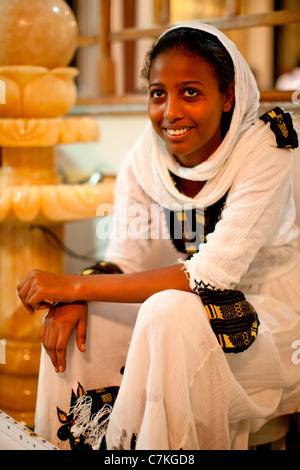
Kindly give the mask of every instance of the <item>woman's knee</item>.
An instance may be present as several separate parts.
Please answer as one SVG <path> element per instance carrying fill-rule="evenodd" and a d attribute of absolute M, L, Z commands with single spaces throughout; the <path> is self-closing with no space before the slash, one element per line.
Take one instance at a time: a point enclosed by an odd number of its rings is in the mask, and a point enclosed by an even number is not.
<path fill-rule="evenodd" d="M 201 354 L 201 350 L 215 347 L 216 339 L 211 329 L 209 321 L 205 309 L 201 300 L 196 294 L 177 290 L 166 290 L 153 295 L 144 302 L 139 312 L 135 330 L 135 338 L 139 337 L 144 341 L 150 340 L 156 342 L 163 341 L 165 349 L 170 343 L 186 348 L 196 354 Z"/>
<path fill-rule="evenodd" d="M 192 315 L 191 310 L 201 309 L 201 301 L 195 294 L 173 289 L 162 291 L 153 295 L 146 300 L 141 307 L 139 312 L 139 316 L 144 322 L 151 321 L 151 322 L 158 321 L 161 326 L 163 322 L 180 322 L 181 325 L 184 321 L 184 318 Z"/>
<path fill-rule="evenodd" d="M 155 293 L 144 302 L 141 308 L 144 310 L 154 310 L 164 312 L 169 312 L 169 310 L 174 311 L 174 305 L 178 305 L 178 302 L 181 302 L 182 295 L 184 292 L 179 291 L 171 289 Z"/>

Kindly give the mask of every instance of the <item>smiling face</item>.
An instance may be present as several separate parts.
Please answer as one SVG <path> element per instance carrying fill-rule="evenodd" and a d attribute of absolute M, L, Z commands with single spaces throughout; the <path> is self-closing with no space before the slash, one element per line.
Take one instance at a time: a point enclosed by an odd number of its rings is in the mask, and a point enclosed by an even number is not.
<path fill-rule="evenodd" d="M 200 56 L 182 49 L 172 49 L 157 56 L 152 63 L 149 76 L 148 107 L 148 113 L 154 129 L 159 136 L 163 139 L 168 149 L 182 166 L 193 167 L 205 161 L 215 151 L 222 141 L 221 128 L 221 120 L 223 112 L 229 112 L 234 103 L 234 92 L 233 85 L 224 93 L 220 93 L 219 84 L 213 66 Z"/>

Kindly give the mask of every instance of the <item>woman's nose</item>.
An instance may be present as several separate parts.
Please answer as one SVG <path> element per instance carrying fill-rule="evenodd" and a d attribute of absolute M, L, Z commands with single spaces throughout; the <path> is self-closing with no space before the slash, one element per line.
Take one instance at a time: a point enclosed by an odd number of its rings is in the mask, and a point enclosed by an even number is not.
<path fill-rule="evenodd" d="M 171 123 L 179 119 L 182 119 L 184 115 L 183 111 L 182 106 L 179 99 L 176 97 L 169 96 L 167 100 L 166 100 L 164 112 L 164 117 L 167 121 Z"/>

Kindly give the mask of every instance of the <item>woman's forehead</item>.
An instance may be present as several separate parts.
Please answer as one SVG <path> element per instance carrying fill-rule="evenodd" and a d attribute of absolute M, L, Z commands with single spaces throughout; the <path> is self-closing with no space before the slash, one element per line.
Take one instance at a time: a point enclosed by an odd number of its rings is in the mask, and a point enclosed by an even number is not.
<path fill-rule="evenodd" d="M 171 49 L 158 55 L 153 62 L 150 69 L 150 83 L 152 78 L 165 73 L 168 76 L 172 77 L 172 72 L 175 72 L 188 80 L 199 80 L 199 75 L 206 77 L 211 77 L 215 79 L 216 77 L 214 66 L 201 55 L 196 53 L 187 53 L 182 49 Z"/>

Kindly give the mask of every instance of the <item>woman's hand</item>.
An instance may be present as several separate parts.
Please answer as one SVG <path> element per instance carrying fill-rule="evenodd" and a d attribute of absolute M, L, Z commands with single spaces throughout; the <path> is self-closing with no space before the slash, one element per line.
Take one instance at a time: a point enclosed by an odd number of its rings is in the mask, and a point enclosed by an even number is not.
<path fill-rule="evenodd" d="M 63 372 L 66 368 L 66 349 L 73 329 L 76 328 L 76 340 L 78 349 L 84 353 L 85 349 L 86 334 L 88 318 L 88 308 L 86 302 L 78 302 L 71 304 L 58 304 L 53 306 L 45 316 L 41 332 L 41 336 L 43 345 L 52 362 L 56 372 Z"/>
<path fill-rule="evenodd" d="M 52 302 L 73 302 L 79 300 L 75 295 L 78 276 L 67 275 L 63 274 L 54 274 L 39 270 L 33 270 L 18 284 L 17 288 L 20 299 L 27 310 L 32 313 L 36 310 L 44 309 L 51 307 Z"/>

